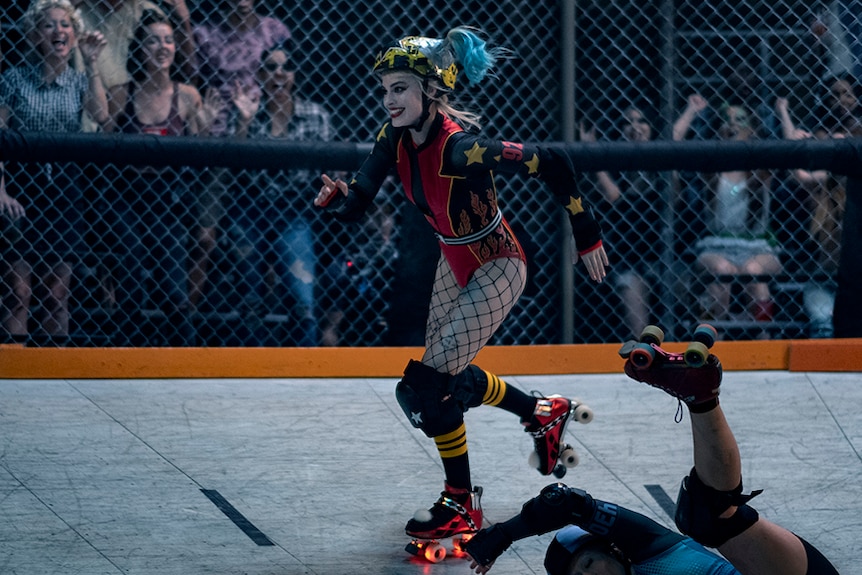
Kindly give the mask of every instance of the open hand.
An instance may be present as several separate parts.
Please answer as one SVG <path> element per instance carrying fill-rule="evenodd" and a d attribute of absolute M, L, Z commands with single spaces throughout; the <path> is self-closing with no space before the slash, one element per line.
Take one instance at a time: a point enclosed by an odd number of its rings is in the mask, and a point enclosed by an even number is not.
<path fill-rule="evenodd" d="M 260 107 L 260 91 L 252 86 L 245 86 L 237 80 L 231 88 L 231 99 L 236 108 L 239 115 L 239 119 L 244 122 L 249 122 L 257 113 Z"/>
<path fill-rule="evenodd" d="M 348 196 L 348 187 L 347 183 L 340 179 L 332 180 L 327 174 L 322 174 L 321 177 L 323 184 L 318 194 L 314 200 L 314 205 L 321 207 L 326 206 L 331 200 L 334 193 L 339 190 L 344 196 Z"/>
<path fill-rule="evenodd" d="M 91 32 L 85 32 L 81 34 L 78 40 L 78 46 L 85 63 L 92 64 L 96 61 L 104 48 L 108 44 L 102 33 L 95 31 Z"/>
<path fill-rule="evenodd" d="M 610 264 L 604 247 L 600 245 L 598 248 L 580 255 L 580 259 L 582 260 L 587 271 L 591 279 L 600 284 L 606 276 L 606 267 Z"/>
<path fill-rule="evenodd" d="M 25 216 L 25 211 L 22 205 L 14 198 L 4 192 L 0 194 L 0 215 L 5 215 L 10 219 L 14 221 Z"/>

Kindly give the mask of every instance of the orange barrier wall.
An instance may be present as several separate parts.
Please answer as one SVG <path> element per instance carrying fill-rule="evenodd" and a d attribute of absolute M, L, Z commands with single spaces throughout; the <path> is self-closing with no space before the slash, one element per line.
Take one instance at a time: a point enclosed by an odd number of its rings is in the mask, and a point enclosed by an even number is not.
<path fill-rule="evenodd" d="M 413 347 L 395 348 L 26 348 L 14 346 L 0 346 L 0 378 L 29 379 L 226 378 L 399 377 L 408 360 L 421 358 L 422 349 Z M 858 371 L 862 371 L 862 339 L 840 340 L 791 340 L 728 342 L 717 342 L 713 350 L 720 358 L 725 370 Z M 622 372 L 622 359 L 616 354 L 620 344 L 584 344 L 580 345 L 491 346 L 482 350 L 476 360 L 477 365 L 501 375 L 530 375 L 580 373 L 586 374 Z M 669 342 L 664 345 L 669 351 L 682 351 L 686 344 Z"/>

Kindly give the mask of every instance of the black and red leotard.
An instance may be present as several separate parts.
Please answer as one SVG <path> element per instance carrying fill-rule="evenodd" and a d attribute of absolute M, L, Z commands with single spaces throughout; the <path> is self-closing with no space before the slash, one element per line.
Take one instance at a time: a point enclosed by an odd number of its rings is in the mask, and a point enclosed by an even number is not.
<path fill-rule="evenodd" d="M 465 286 L 477 268 L 495 258 L 512 257 L 526 261 L 523 249 L 499 209 L 493 171 L 538 175 L 538 149 L 520 144 L 486 139 L 467 133 L 457 123 L 439 113 L 434 119 L 427 141 L 418 146 L 414 144 L 408 130 L 394 128 L 387 122 L 379 132 L 373 150 L 350 184 L 350 188 L 362 196 L 364 205 L 370 202 L 393 167 L 397 170 L 408 199 L 419 208 L 434 230 L 440 242 L 442 251 L 451 267 L 460 286 Z"/>

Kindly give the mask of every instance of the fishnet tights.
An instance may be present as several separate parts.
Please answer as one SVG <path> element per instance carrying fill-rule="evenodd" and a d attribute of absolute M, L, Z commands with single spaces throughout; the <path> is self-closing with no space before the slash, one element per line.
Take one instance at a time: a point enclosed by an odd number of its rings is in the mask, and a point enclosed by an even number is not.
<path fill-rule="evenodd" d="M 526 264 L 517 258 L 498 258 L 487 263 L 477 270 L 464 288 L 460 288 L 446 259 L 441 256 L 437 268 L 426 327 L 425 350 L 422 362 L 440 371 L 454 375 L 466 368 L 503 322 L 522 293 L 526 280 Z"/>

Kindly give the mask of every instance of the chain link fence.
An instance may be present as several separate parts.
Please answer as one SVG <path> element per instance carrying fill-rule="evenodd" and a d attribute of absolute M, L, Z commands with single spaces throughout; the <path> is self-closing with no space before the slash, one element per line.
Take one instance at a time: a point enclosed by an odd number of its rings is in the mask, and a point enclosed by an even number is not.
<path fill-rule="evenodd" d="M 260 84 L 294 70 L 294 99 L 320 104 L 304 113 L 323 122 L 316 129 L 287 131 L 293 139 L 371 142 L 386 116 L 369 70 L 375 53 L 405 34 L 440 37 L 454 25 L 475 25 L 515 53 L 481 87 L 458 94 L 459 102 L 483 114 L 484 134 L 517 142 L 778 138 L 856 136 L 859 2 L 703 1 L 458 2 L 434 5 L 310 0 L 306 2 L 181 0 L 84 0 L 77 3 L 86 23 L 120 39 L 107 48 L 123 64 L 145 8 L 159 8 L 172 23 L 175 44 L 174 78 L 197 88 L 206 105 L 212 88 L 220 89 L 224 111 L 214 122 L 211 137 L 236 137 L 244 103 L 230 90 L 237 80 Z M 150 167 L 138 156 L 125 165 L 6 163 L 6 191 L 26 209 L 26 218 L 2 216 L 3 279 L 2 338 L 32 345 L 106 346 L 229 345 L 320 346 L 422 345 L 430 285 L 439 251 L 431 231 L 394 181 L 384 188 L 364 221 L 349 227 L 323 220 L 310 207 L 320 171 L 333 171 L 333 166 L 259 170 Z M 499 182 L 504 211 L 530 255 L 531 285 L 492 343 L 527 344 L 618 341 L 638 334 L 645 323 L 660 323 L 672 339 L 686 337 L 698 322 L 709 320 L 729 339 L 829 337 L 845 183 L 829 173 L 796 171 L 696 173 L 678 172 L 605 172 L 583 175 L 581 186 L 601 215 L 612 262 L 608 281 L 596 286 L 568 262 L 568 229 L 540 182 L 517 178 Z M 28 43 L 23 1 L 0 9 L 7 127 L 14 129 L 12 75 L 39 58 Z M 141 115 L 143 91 L 118 106 L 123 86 L 142 86 L 143 79 L 110 69 L 104 53 L 99 63 L 116 114 Z M 272 21 L 249 32 L 230 26 L 247 8 Z M 268 49 L 282 45 L 289 34 L 286 66 Z M 42 123 L 24 129 L 71 130 Z M 268 139 L 284 137 L 267 123 Z M 574 70 L 574 93 L 563 81 Z"/>

